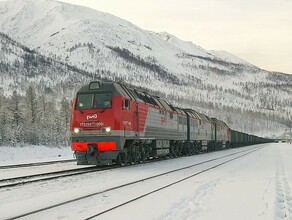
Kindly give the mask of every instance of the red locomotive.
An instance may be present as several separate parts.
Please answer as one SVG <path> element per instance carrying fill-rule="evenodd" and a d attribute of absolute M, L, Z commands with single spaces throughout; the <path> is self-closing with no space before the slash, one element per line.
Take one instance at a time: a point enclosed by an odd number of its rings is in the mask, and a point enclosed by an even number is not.
<path fill-rule="evenodd" d="M 78 91 L 73 103 L 70 128 L 71 133 L 72 149 L 76 153 L 77 164 L 83 164 L 106 165 L 114 163 L 118 163 L 122 165 L 129 163 L 143 162 L 151 157 L 162 157 L 166 156 L 175 157 L 182 155 L 188 155 L 204 151 L 220 149 L 229 146 L 231 138 L 230 129 L 224 122 L 207 116 L 190 109 L 181 109 L 173 106 L 165 100 L 155 96 L 151 95 L 146 92 L 118 82 L 92 82 L 82 88 Z"/>

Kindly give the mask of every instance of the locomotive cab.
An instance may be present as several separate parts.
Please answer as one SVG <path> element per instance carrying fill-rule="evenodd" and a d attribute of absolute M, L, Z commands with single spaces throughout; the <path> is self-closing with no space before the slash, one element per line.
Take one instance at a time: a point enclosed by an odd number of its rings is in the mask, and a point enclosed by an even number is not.
<path fill-rule="evenodd" d="M 118 154 L 119 150 L 121 150 L 125 141 L 122 137 L 121 132 L 121 117 L 126 117 L 129 125 L 133 119 L 127 117 L 123 112 L 127 111 L 130 107 L 129 99 L 126 98 L 117 84 L 104 82 L 92 82 L 88 85 L 83 87 L 78 91 L 72 107 L 71 124 L 70 130 L 71 132 L 71 146 L 76 156 L 78 165 L 79 164 L 107 165 L 112 163 L 112 159 L 108 158 L 116 158 Z"/>

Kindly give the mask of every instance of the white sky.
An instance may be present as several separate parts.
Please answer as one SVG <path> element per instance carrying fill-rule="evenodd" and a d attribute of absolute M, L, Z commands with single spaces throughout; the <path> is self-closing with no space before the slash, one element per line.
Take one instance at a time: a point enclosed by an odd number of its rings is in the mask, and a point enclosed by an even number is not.
<path fill-rule="evenodd" d="M 179 0 L 77 0 L 60 0 L 62 1 L 86 6 L 121 17 L 144 29 L 160 32 L 165 31 L 170 33 L 184 40 L 192 42 L 206 49 L 225 50 L 247 61 L 264 69 L 283 72 L 292 73 L 292 0 Z"/>

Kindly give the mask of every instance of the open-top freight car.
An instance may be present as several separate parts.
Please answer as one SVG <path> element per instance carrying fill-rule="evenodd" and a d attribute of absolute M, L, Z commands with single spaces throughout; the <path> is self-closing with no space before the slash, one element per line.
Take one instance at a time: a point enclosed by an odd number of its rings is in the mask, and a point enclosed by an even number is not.
<path fill-rule="evenodd" d="M 261 143 L 265 143 L 272 142 L 272 140 L 270 139 L 260 137 L 253 135 L 248 134 L 241 132 L 233 130 L 231 130 L 231 134 L 230 145 L 231 148 L 240 147 L 248 145 L 251 145 Z"/>

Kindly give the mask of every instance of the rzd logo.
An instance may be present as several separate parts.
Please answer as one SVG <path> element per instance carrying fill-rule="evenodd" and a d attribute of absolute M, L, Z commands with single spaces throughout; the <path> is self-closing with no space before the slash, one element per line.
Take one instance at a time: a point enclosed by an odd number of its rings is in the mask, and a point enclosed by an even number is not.
<path fill-rule="evenodd" d="M 167 122 L 167 118 L 165 117 L 161 117 L 161 124 L 166 124 Z"/>
<path fill-rule="evenodd" d="M 87 120 L 97 119 L 97 114 L 93 114 L 95 115 L 87 115 Z"/>

